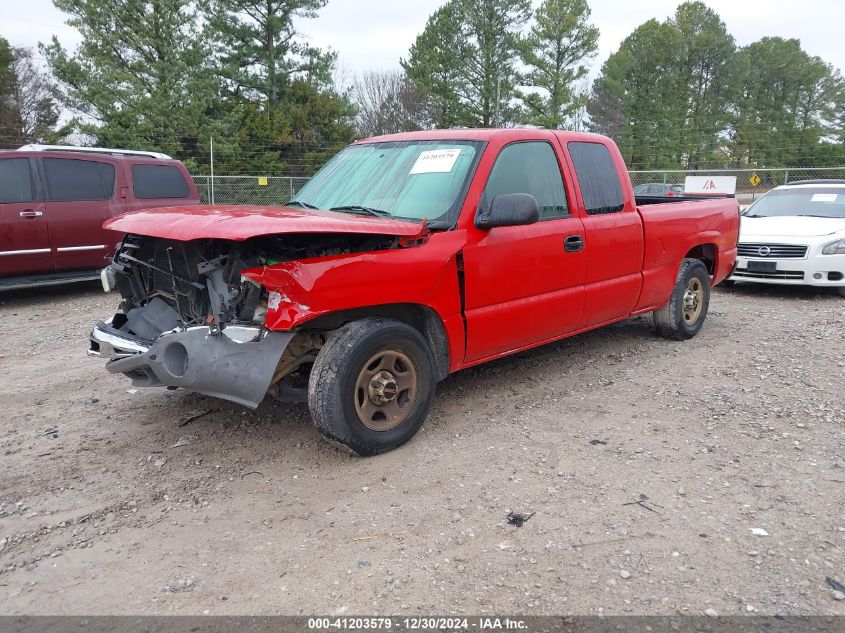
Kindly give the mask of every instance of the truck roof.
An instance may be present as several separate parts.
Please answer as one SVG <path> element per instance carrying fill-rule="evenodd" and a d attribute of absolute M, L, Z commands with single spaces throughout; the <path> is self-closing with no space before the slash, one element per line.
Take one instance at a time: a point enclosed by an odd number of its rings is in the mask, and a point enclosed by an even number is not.
<path fill-rule="evenodd" d="M 572 140 L 609 142 L 609 138 L 598 134 L 560 130 L 551 130 L 543 128 L 460 128 L 456 129 L 444 129 L 424 130 L 377 136 L 357 140 L 355 143 L 365 143 L 399 141 L 430 140 L 456 140 L 489 141 L 496 137 L 502 136 L 510 140 L 518 140 L 529 134 L 534 135 L 545 132 L 567 141 Z"/>

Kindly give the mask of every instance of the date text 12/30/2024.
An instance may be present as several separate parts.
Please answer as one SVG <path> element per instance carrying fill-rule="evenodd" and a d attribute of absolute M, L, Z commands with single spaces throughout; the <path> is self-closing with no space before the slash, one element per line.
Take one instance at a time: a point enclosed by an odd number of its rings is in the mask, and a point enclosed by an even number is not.
<path fill-rule="evenodd" d="M 455 617 L 397 617 L 380 616 L 376 617 L 316 617 L 308 619 L 307 626 L 308 630 L 380 630 L 399 629 L 420 631 L 429 630 L 513 630 L 518 631 L 526 628 L 526 622 L 518 618 L 479 617 L 475 618 Z"/>

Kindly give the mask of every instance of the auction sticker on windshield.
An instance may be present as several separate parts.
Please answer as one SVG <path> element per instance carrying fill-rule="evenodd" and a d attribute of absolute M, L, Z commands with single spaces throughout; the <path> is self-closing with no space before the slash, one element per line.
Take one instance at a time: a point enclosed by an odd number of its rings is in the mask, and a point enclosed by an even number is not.
<path fill-rule="evenodd" d="M 461 152 L 461 149 L 446 149 L 444 150 L 432 150 L 422 152 L 411 169 L 410 174 L 437 173 L 445 173 L 451 171 L 457 159 Z"/>
<path fill-rule="evenodd" d="M 829 202 L 835 203 L 837 199 L 837 194 L 833 193 L 832 194 L 826 193 L 817 193 L 812 196 L 811 202 Z"/>

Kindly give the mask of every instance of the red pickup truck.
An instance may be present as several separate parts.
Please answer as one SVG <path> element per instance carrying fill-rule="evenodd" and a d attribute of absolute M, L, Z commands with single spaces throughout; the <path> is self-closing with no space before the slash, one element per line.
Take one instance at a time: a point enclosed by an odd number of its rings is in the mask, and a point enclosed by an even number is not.
<path fill-rule="evenodd" d="M 117 313 L 93 329 L 89 354 L 109 358 L 107 370 L 128 375 L 136 386 L 180 387 L 256 407 L 267 394 L 283 400 L 307 400 L 315 424 L 324 434 L 365 456 L 389 450 L 409 440 L 423 424 L 434 396 L 435 383 L 455 371 L 643 313 L 653 313 L 659 335 L 686 340 L 700 331 L 706 316 L 711 287 L 726 278 L 734 267 L 739 221 L 738 203 L 731 198 L 638 205 L 621 155 L 611 139 L 589 134 L 541 130 L 464 130 L 412 132 L 361 140 L 333 157 L 285 207 L 210 206 L 142 210 L 107 221 L 106 227 L 126 235 L 104 278 L 124 297 Z"/>

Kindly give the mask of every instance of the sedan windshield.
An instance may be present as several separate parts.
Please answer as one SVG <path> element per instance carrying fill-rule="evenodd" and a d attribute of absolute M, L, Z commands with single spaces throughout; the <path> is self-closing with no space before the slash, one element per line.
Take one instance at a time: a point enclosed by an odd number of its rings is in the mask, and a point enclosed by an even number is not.
<path fill-rule="evenodd" d="M 772 190 L 751 205 L 745 213 L 746 217 L 807 216 L 830 218 L 845 218 L 845 188 L 825 187 L 803 187 L 791 189 Z"/>
<path fill-rule="evenodd" d="M 363 215 L 382 215 L 411 221 L 430 220 L 433 226 L 448 227 L 454 224 L 483 145 L 478 141 L 403 141 L 359 144 L 348 147 L 334 157 L 297 193 L 291 206 L 303 206 Z"/>

